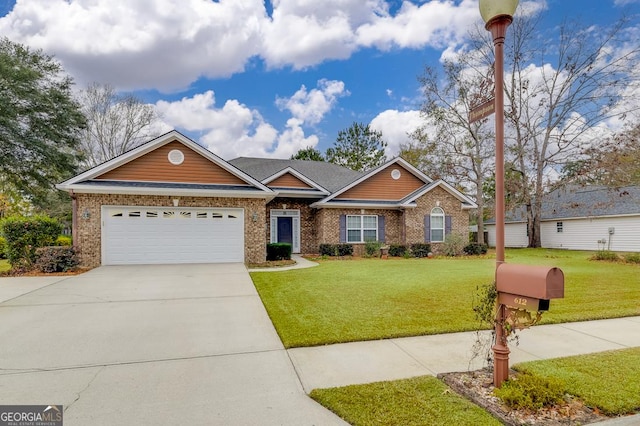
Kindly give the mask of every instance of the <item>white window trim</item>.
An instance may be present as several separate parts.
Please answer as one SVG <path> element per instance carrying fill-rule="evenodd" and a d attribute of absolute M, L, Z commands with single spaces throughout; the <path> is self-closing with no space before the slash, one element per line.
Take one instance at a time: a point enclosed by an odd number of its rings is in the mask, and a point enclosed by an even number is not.
<path fill-rule="evenodd" d="M 292 217 L 293 236 L 292 253 L 301 253 L 300 244 L 300 210 L 294 209 L 288 209 L 286 210 L 282 209 L 278 210 L 272 209 L 270 212 L 270 243 L 277 243 L 277 217 Z"/>
<path fill-rule="evenodd" d="M 431 210 L 430 217 L 431 215 L 430 226 L 430 242 L 444 242 L 446 236 L 445 235 L 446 231 L 445 214 L 444 210 L 440 207 L 436 207 Z M 442 227 L 434 227 L 434 218 L 441 217 L 442 219 Z M 442 239 L 435 239 L 433 231 L 436 230 L 442 230 Z M 442 213 L 433 214 L 437 209 Z"/>
<path fill-rule="evenodd" d="M 364 231 L 375 231 L 376 238 L 371 241 L 378 241 L 378 215 L 346 215 L 346 243 L 363 243 L 367 242 L 363 239 Z M 349 217 L 360 217 L 360 228 L 349 228 Z M 375 228 L 371 227 L 364 227 L 364 217 L 375 217 Z M 355 231 L 359 231 L 359 240 L 349 240 L 349 231 Z"/>

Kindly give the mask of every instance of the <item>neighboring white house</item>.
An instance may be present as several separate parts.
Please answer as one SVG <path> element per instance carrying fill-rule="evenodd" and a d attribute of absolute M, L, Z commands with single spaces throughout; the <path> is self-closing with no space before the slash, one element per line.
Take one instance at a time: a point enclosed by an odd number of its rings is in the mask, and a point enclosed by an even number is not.
<path fill-rule="evenodd" d="M 541 222 L 541 247 L 583 250 L 605 249 L 622 252 L 640 252 L 640 186 L 630 186 L 619 188 L 611 188 L 599 186 L 568 186 L 551 192 L 544 197 Z M 505 223 L 505 247 L 527 247 L 528 243 L 526 213 L 525 206 L 520 206 L 513 211 L 507 213 Z M 486 224 L 489 245 L 495 246 L 495 219 Z"/>

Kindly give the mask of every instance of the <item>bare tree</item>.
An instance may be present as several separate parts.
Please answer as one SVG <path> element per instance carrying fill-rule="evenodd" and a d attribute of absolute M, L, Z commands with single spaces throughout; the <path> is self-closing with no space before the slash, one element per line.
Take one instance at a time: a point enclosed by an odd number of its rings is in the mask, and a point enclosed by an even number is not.
<path fill-rule="evenodd" d="M 585 153 L 585 158 L 567 163 L 563 168 L 563 181 L 568 181 L 579 184 L 598 184 L 613 187 L 621 187 L 629 185 L 640 185 L 640 124 L 635 124 L 627 127 L 620 132 L 604 141 L 601 146 L 588 148 Z"/>
<path fill-rule="evenodd" d="M 540 224 L 542 212 L 542 199 L 548 184 L 546 176 L 563 165 L 578 158 L 599 142 L 591 137 L 594 127 L 613 117 L 622 117 L 638 108 L 637 102 L 628 102 L 639 87 L 637 71 L 640 48 L 627 30 L 628 21 L 623 18 L 605 30 L 590 26 L 584 27 L 577 22 L 566 22 L 556 28 L 558 32 L 545 40 L 539 30 L 539 17 L 521 18 L 514 20 L 508 40 L 506 57 L 512 61 L 505 80 L 506 116 L 510 128 L 508 147 L 513 163 L 521 177 L 523 200 L 527 210 L 529 247 L 541 247 Z"/>
<path fill-rule="evenodd" d="M 434 68 L 428 67 L 419 79 L 425 99 L 421 109 L 426 124 L 411 134 L 412 142 L 402 146 L 400 155 L 430 176 L 454 182 L 459 186 L 475 193 L 475 198 L 478 205 L 477 223 L 478 227 L 478 243 L 484 243 L 485 182 L 491 175 L 494 158 L 494 142 L 493 129 L 487 125 L 487 119 L 469 123 L 469 111 L 493 89 L 491 78 L 487 71 L 488 67 L 475 67 L 471 61 L 448 61 L 443 64 L 444 80 Z"/>
<path fill-rule="evenodd" d="M 86 166 L 94 166 L 117 156 L 156 136 L 150 126 L 158 119 L 153 106 L 144 103 L 132 94 L 119 95 L 111 85 L 94 83 L 81 93 L 80 102 L 87 121 L 87 126 L 82 135 L 82 150 L 85 157 Z"/>

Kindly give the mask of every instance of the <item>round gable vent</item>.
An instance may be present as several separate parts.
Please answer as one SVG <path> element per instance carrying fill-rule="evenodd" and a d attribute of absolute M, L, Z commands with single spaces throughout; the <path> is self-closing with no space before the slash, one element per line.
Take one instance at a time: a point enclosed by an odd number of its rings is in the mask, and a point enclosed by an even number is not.
<path fill-rule="evenodd" d="M 184 159 L 184 155 L 181 150 L 173 149 L 168 154 L 168 159 L 171 164 L 175 165 L 179 165 L 183 163 Z"/>
<path fill-rule="evenodd" d="M 400 170 L 396 169 L 395 169 L 391 171 L 391 176 L 394 180 L 398 180 L 401 176 L 401 174 Z"/>

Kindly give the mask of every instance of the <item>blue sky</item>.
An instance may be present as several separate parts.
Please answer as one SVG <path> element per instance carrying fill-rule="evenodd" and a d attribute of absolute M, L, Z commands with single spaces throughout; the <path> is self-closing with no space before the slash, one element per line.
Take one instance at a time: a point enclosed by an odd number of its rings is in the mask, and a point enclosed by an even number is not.
<path fill-rule="evenodd" d="M 301 148 L 311 145 L 323 151 L 332 145 L 339 130 L 349 127 L 353 121 L 364 122 L 381 131 L 389 143 L 388 156 L 396 155 L 399 145 L 407 140 L 406 134 L 420 124 L 419 108 L 421 100 L 417 78 L 426 65 L 437 66 L 442 57 L 463 47 L 468 31 L 481 23 L 476 0 L 416 0 L 412 1 L 386 0 L 216 0 L 18 0 L 0 0 L 0 35 L 55 55 L 81 88 L 92 82 L 113 84 L 120 91 L 131 91 L 156 108 L 162 118 L 157 131 L 178 129 L 222 157 L 263 156 L 286 158 Z M 550 28 L 575 14 L 582 22 L 606 27 L 624 14 L 640 14 L 640 0 L 522 0 L 520 7 L 536 7 L 544 16 L 543 28 Z"/>

